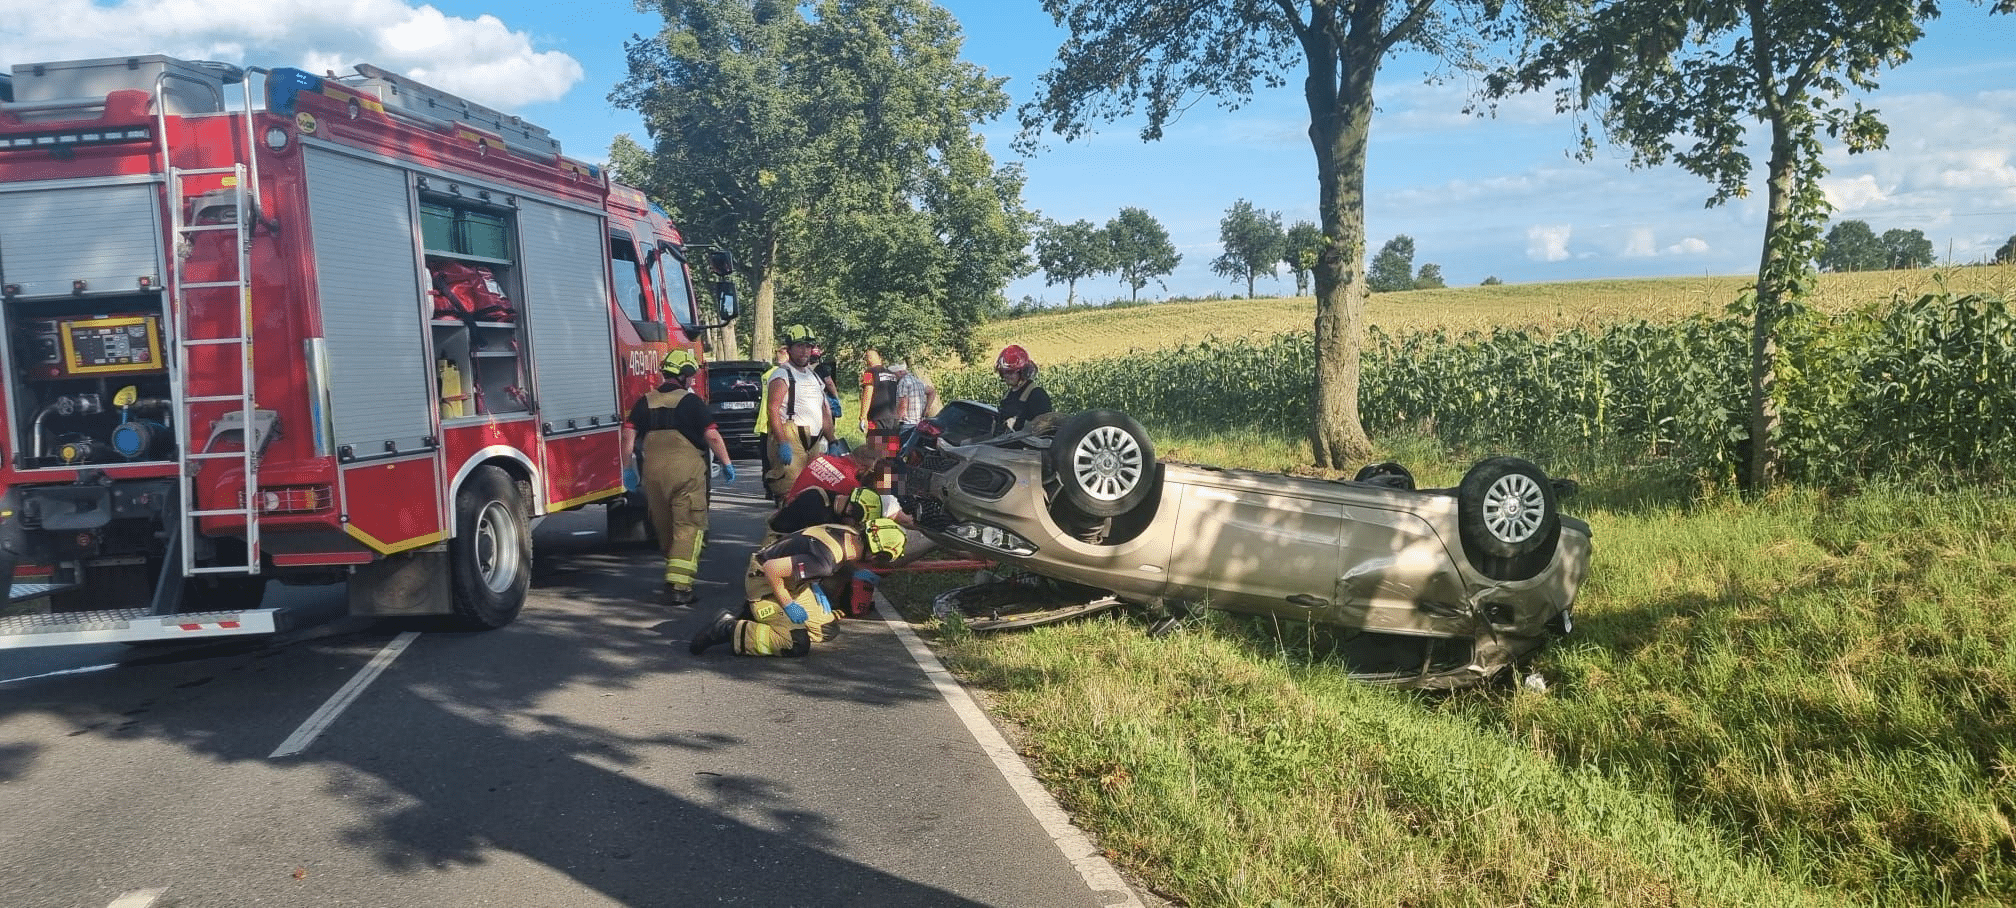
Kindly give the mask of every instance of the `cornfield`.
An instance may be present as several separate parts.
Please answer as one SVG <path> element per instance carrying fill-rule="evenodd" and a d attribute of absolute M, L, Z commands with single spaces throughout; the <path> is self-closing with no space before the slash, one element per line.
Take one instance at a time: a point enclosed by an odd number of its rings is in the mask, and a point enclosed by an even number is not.
<path fill-rule="evenodd" d="M 1513 451 L 1562 459 L 1611 458 L 1665 462 L 1710 482 L 1731 478 L 1747 447 L 1748 318 L 1740 315 L 1697 315 L 1673 322 L 1618 322 L 1564 330 L 1504 329 L 1483 333 L 1369 331 L 1363 350 L 1360 405 L 1366 429 L 1374 434 L 1428 432 L 1450 448 Z M 2016 452 L 2016 322 L 1999 296 L 1937 292 L 1909 300 L 1834 313 L 1809 312 L 1781 326 L 1774 395 L 1782 420 L 1778 441 L 1787 478 L 1820 485 L 1936 471 L 1998 479 Z M 1095 407 L 1125 410 L 1153 429 L 1184 433 L 1254 432 L 1299 437 L 1311 432 L 1315 364 L 1313 336 L 1307 331 L 1254 339 L 1211 340 L 1149 354 L 1068 362 L 1045 369 L 1040 377 L 1060 412 Z M 987 370 L 962 370 L 939 377 L 945 397 L 997 401 L 1002 387 Z"/>

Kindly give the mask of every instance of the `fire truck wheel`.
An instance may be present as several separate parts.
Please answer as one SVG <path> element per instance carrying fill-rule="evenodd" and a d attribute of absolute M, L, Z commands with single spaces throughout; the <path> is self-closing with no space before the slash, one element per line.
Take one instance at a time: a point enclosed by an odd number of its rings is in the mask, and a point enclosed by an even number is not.
<path fill-rule="evenodd" d="M 528 591 L 532 562 L 529 507 L 517 484 L 501 469 L 488 465 L 473 472 L 456 494 L 457 533 L 450 545 L 455 619 L 464 626 L 476 630 L 496 629 L 512 622 L 520 611 Z"/>

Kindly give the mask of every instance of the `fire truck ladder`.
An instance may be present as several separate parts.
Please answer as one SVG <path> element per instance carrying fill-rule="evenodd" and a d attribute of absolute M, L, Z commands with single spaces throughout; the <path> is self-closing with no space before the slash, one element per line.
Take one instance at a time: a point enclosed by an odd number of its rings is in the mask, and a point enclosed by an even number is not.
<path fill-rule="evenodd" d="M 249 251 L 254 227 L 263 213 L 257 197 L 257 165 L 241 161 L 228 167 L 182 168 L 173 166 L 165 123 L 159 131 L 160 150 L 167 171 L 169 208 L 177 261 L 170 271 L 175 364 L 179 380 L 170 383 L 175 415 L 174 432 L 183 463 L 178 478 L 179 525 L 170 546 L 179 550 L 183 574 L 259 574 L 261 560 L 258 470 L 266 426 L 260 419 L 254 391 Z M 190 353 L 203 347 L 220 347 L 236 355 L 239 371 L 236 393 L 189 395 L 186 391 Z M 246 549 L 246 563 L 198 565 L 198 523 L 202 518 L 227 517 L 243 520 Z M 235 239 L 229 279 L 192 282 L 182 280 L 182 268 L 195 237 L 205 232 L 230 232 Z M 242 488 L 237 507 L 197 508 L 194 479 L 202 464 L 235 461 L 241 469 Z M 229 205 L 230 215 L 216 223 L 190 223 L 189 179 L 224 177 L 223 188 L 198 194 L 206 211 Z M 192 293 L 220 294 L 235 293 L 235 307 L 208 306 L 205 311 L 234 313 L 226 319 L 206 319 L 206 336 L 198 337 L 189 312 Z M 248 74 L 241 141 L 249 157 L 257 139 Z M 207 436 L 197 435 L 196 411 L 220 402 L 235 405 L 221 414 Z M 209 446 L 235 429 L 241 443 L 236 451 L 211 451 Z"/>

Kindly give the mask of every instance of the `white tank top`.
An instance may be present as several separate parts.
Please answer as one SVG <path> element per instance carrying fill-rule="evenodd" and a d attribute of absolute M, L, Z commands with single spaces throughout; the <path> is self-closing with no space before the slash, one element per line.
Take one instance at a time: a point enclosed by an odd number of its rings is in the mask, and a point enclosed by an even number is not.
<path fill-rule="evenodd" d="M 793 424 L 817 431 L 823 427 L 828 408 L 823 382 L 812 368 L 798 369 L 787 363 L 781 367 L 781 373 L 787 382 L 787 407 L 786 418 Z"/>

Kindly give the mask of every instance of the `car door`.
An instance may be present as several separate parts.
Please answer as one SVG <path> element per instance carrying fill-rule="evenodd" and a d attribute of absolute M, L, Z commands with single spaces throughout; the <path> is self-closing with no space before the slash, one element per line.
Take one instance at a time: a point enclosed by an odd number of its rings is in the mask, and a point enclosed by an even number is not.
<path fill-rule="evenodd" d="M 1298 618 L 1333 605 L 1338 589 L 1338 568 L 1342 537 L 1344 507 L 1336 501 L 1292 495 L 1258 482 L 1242 482 L 1237 474 L 1225 474 L 1226 481 L 1195 481 L 1184 486 L 1170 567 L 1180 596 L 1230 610 L 1279 614 Z"/>

